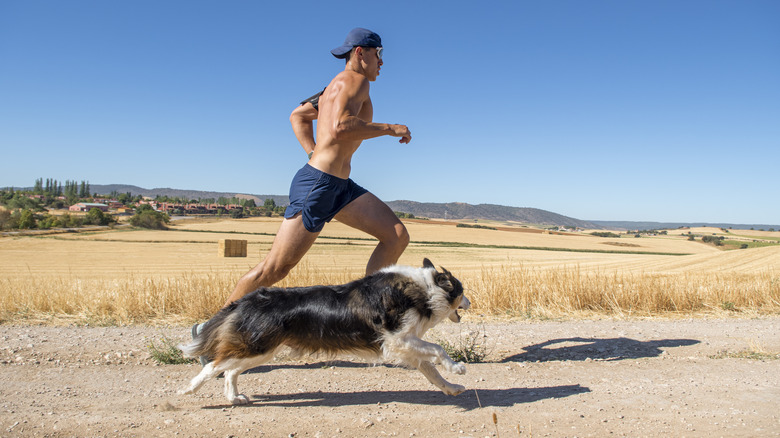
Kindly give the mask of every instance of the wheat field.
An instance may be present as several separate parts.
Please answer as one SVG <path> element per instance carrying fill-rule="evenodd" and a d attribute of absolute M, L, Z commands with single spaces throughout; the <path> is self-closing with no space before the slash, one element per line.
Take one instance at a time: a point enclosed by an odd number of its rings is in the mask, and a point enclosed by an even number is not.
<path fill-rule="evenodd" d="M 408 221 L 407 226 L 413 240 L 398 263 L 419 266 L 425 256 L 460 277 L 473 304 L 471 315 L 546 318 L 608 316 L 612 317 L 709 314 L 746 315 L 770 314 L 780 312 L 780 244 L 729 252 L 679 235 L 610 239 L 583 234 L 548 234 L 514 225 L 494 230 L 455 227 L 454 223 Z M 274 218 L 220 219 L 179 222 L 168 231 L 126 230 L 0 238 L 0 322 L 25 320 L 55 323 L 65 321 L 94 324 L 175 323 L 207 319 L 219 309 L 240 276 L 257 263 L 268 250 L 281 220 Z M 328 225 L 305 258 L 279 286 L 344 283 L 361 276 L 376 241 L 335 221 Z M 225 258 L 217 254 L 218 239 L 247 239 L 248 258 Z M 769 240 L 778 239 L 780 233 L 734 230 L 728 234 Z M 720 229 L 704 229 L 703 233 L 719 233 Z"/>

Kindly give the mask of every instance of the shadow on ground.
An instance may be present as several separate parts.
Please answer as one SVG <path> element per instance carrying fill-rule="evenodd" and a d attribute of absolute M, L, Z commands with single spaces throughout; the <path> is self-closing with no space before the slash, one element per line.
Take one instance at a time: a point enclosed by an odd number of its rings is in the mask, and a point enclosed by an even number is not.
<path fill-rule="evenodd" d="M 396 402 L 429 405 L 456 406 L 466 410 L 488 407 L 505 407 L 547 399 L 557 399 L 590 392 L 589 388 L 578 385 L 564 385 L 560 386 L 539 388 L 470 389 L 456 397 L 448 396 L 436 390 L 339 392 L 308 392 L 289 394 L 254 395 L 248 407 L 333 407 Z M 526 347 L 524 352 L 504 358 L 501 362 L 526 362 L 603 360 L 608 361 L 657 357 L 664 353 L 664 348 L 691 346 L 701 342 L 693 339 L 672 339 L 641 341 L 625 338 L 594 338 L 573 337 L 551 340 Z M 277 368 L 310 369 L 336 366 L 350 368 L 395 365 L 357 363 L 346 361 L 327 361 L 301 364 L 277 364 L 258 367 L 246 373 L 266 372 Z M 226 405 L 204 407 L 203 409 L 223 409 Z"/>
<path fill-rule="evenodd" d="M 284 362 L 284 359 L 280 359 L 278 363 L 274 362 L 256 367 L 246 371 L 243 374 L 265 373 L 277 369 L 321 369 L 334 367 L 339 368 L 360 368 L 383 367 L 393 368 L 402 366 L 389 363 L 378 362 L 374 363 L 367 362 L 340 360 L 317 361 L 301 363 L 290 363 Z"/>
<path fill-rule="evenodd" d="M 337 392 L 309 392 L 289 394 L 253 395 L 249 407 L 333 407 L 363 405 L 372 405 L 397 402 L 425 405 L 456 406 L 466 410 L 489 407 L 508 407 L 518 404 L 534 402 L 545 399 L 557 399 L 590 392 L 589 388 L 578 385 L 566 385 L 561 386 L 534 388 L 486 389 L 472 388 L 457 396 L 448 396 L 437 390 Z M 231 405 L 206 406 L 202 409 L 222 409 Z"/>
<path fill-rule="evenodd" d="M 657 357 L 664 353 L 663 348 L 681 347 L 697 344 L 701 341 L 689 339 L 672 339 L 645 341 L 639 341 L 627 338 L 609 338 L 605 339 L 593 338 L 572 337 L 552 340 L 529 346 L 524 348 L 525 352 L 504 358 L 501 362 L 528 362 L 594 360 L 614 361 L 619 360 Z"/>

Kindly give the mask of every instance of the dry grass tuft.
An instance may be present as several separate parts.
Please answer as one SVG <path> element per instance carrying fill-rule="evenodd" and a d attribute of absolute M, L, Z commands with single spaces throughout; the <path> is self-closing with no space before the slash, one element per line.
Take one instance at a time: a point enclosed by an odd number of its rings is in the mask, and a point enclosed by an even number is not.
<path fill-rule="evenodd" d="M 157 344 L 154 339 L 148 341 L 147 348 L 152 359 L 161 364 L 183 364 L 195 362 L 196 360 L 184 357 L 183 352 L 178 347 L 174 340 L 164 335 L 162 335 L 160 339 L 160 344 Z"/>
<path fill-rule="evenodd" d="M 728 350 L 721 351 L 715 355 L 710 356 L 711 358 L 718 359 L 734 358 L 739 359 L 762 360 L 760 361 L 771 360 L 776 360 L 780 359 L 780 353 L 767 351 L 763 346 L 755 341 L 750 341 L 749 346 L 739 351 L 726 351 Z"/>
<path fill-rule="evenodd" d="M 474 363 L 482 363 L 490 353 L 488 346 L 486 345 L 487 335 L 484 330 L 484 326 L 473 328 L 468 325 L 460 325 L 460 332 L 455 340 L 451 342 L 439 336 L 434 335 L 435 343 L 439 344 L 452 359 L 457 362 Z"/>

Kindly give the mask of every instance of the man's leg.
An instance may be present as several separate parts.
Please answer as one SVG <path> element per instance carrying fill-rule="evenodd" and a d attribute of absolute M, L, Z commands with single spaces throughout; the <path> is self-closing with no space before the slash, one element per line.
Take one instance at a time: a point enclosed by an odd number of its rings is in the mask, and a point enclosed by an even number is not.
<path fill-rule="evenodd" d="M 289 272 L 303 257 L 310 248 L 320 232 L 309 232 L 303 225 L 302 216 L 299 214 L 290 219 L 285 219 L 282 223 L 272 244 L 270 251 L 262 261 L 240 279 L 226 302 L 225 306 L 251 292 L 261 287 L 266 287 L 270 286 L 286 277 Z"/>
<path fill-rule="evenodd" d="M 372 193 L 368 192 L 362 195 L 343 208 L 334 218 L 349 226 L 367 233 L 379 239 L 379 243 L 370 258 L 366 268 L 366 273 L 370 274 L 384 267 L 395 264 L 409 243 L 409 234 L 405 227 L 389 207 Z"/>

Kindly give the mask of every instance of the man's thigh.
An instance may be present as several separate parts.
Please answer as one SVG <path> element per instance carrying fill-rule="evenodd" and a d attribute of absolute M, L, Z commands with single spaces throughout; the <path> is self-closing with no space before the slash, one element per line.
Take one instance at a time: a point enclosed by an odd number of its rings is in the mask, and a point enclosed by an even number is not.
<path fill-rule="evenodd" d="M 289 219 L 284 219 L 273 242 L 272 247 L 267 257 L 282 265 L 297 264 L 311 247 L 320 232 L 310 232 L 304 227 L 301 214 L 299 214 Z"/>
<path fill-rule="evenodd" d="M 336 215 L 335 219 L 349 226 L 367 233 L 377 238 L 381 241 L 395 238 L 398 234 L 397 226 L 404 227 L 391 208 L 369 191 L 351 202 Z"/>

